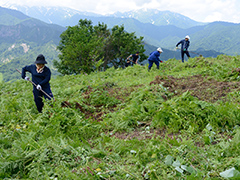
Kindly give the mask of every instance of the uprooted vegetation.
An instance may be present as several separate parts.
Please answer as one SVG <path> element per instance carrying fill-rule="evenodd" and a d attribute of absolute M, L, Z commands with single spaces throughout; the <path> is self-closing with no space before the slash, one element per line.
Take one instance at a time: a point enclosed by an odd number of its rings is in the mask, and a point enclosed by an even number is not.
<path fill-rule="evenodd" d="M 125 69 L 109 69 L 104 72 L 100 72 L 87 75 L 64 76 L 51 79 L 51 85 L 56 101 L 52 102 L 45 101 L 43 113 L 38 114 L 32 98 L 31 85 L 24 81 L 0 84 L 1 88 L 0 121 L 0 144 L 1 148 L 0 175 L 2 179 L 121 179 L 222 179 L 232 177 L 236 179 L 239 177 L 240 117 L 239 77 L 240 57 L 220 56 L 216 58 L 194 58 L 183 64 L 173 59 L 161 64 L 160 71 L 154 68 L 149 73 L 146 67 L 139 66 L 129 67 Z"/>
<path fill-rule="evenodd" d="M 176 95 L 180 95 L 184 92 L 188 91 L 190 92 L 192 96 L 196 97 L 200 100 L 213 103 L 220 100 L 225 101 L 226 101 L 226 97 L 230 92 L 239 91 L 240 89 L 240 82 L 220 82 L 207 76 L 203 77 L 202 75 L 195 75 L 193 76 L 178 78 L 176 78 L 172 76 L 163 77 L 159 76 L 154 77 L 156 79 L 149 83 L 152 84 L 162 84 L 162 86 L 166 87 L 168 90 Z"/>

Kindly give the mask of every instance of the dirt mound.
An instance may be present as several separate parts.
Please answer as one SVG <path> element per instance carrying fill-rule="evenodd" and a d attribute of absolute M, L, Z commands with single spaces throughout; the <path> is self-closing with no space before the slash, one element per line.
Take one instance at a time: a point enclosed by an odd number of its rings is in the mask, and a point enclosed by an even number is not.
<path fill-rule="evenodd" d="M 219 82 L 215 80 L 208 77 L 204 77 L 200 75 L 195 75 L 195 76 L 179 78 L 175 78 L 171 76 L 162 77 L 160 76 L 156 76 L 154 81 L 150 82 L 150 85 L 155 84 L 161 84 L 165 87 L 171 92 L 172 92 L 177 95 L 182 94 L 182 93 L 187 91 L 191 92 L 191 94 L 201 100 L 211 102 L 215 102 L 219 100 L 224 100 L 227 94 L 232 91 L 236 90 L 240 90 L 240 82 Z"/>

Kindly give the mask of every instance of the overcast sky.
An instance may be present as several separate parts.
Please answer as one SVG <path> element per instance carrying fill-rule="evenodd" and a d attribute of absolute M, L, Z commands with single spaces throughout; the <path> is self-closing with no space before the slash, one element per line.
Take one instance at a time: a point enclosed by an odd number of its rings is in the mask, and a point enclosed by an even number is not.
<path fill-rule="evenodd" d="M 144 8 L 159 9 L 157 10 L 163 11 L 168 10 L 174 12 L 179 13 L 188 17 L 196 21 L 204 22 L 221 21 L 225 21 L 237 23 L 240 23 L 240 0 L 0 0 L 0 6 L 3 6 L 8 3 L 12 4 L 16 4 L 32 6 L 60 6 L 67 7 L 81 11 L 85 11 L 92 12 L 100 14 L 109 14 L 118 11 L 122 12 Z"/>

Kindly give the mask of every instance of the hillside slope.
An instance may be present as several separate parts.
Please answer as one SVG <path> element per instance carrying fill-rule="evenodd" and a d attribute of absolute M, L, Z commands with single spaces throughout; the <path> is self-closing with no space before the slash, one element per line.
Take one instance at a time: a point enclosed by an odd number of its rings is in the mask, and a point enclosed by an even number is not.
<path fill-rule="evenodd" d="M 19 11 L 6 8 L 0 7 L 0 24 L 3 25 L 15 25 L 19 23 L 24 20 L 29 19 L 29 16 L 26 15 Z"/>
<path fill-rule="evenodd" d="M 240 115 L 239 76 L 240 56 L 234 57 L 221 55 L 216 58 L 204 58 L 196 57 L 185 63 L 173 59 L 161 64 L 159 71 L 154 67 L 149 73 L 146 67 L 140 66 L 129 67 L 125 69 L 109 69 L 104 72 L 96 72 L 89 75 L 82 75 L 60 76 L 52 79 L 50 83 L 56 101 L 45 101 L 43 113 L 38 113 L 33 100 L 31 83 L 21 80 L 11 83 L 0 83 L 1 92 L 0 117 L 0 179 L 68 179 L 72 180 L 89 179 L 204 179 L 218 179 L 233 178 L 238 179 L 240 175 L 239 162 L 240 148 Z"/>

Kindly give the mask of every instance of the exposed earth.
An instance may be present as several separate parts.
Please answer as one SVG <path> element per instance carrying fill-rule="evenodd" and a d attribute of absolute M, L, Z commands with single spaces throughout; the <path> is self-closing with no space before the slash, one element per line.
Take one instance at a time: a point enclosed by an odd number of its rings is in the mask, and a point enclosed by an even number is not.
<path fill-rule="evenodd" d="M 156 76 L 154 81 L 153 81 L 149 84 L 161 84 L 165 87 L 170 91 L 177 95 L 181 94 L 184 92 L 188 91 L 194 96 L 203 101 L 205 101 L 213 103 L 219 100 L 225 100 L 227 94 L 233 91 L 239 91 L 240 89 L 240 82 L 219 82 L 213 79 L 199 75 L 195 75 L 195 76 L 180 78 L 175 78 L 171 76 L 166 77 Z"/>
<path fill-rule="evenodd" d="M 200 100 L 209 102 L 214 103 L 218 101 L 218 100 L 225 101 L 227 100 L 227 94 L 231 92 L 240 90 L 240 82 L 219 82 L 213 79 L 206 77 L 201 76 L 203 75 L 197 75 L 189 77 L 177 78 L 170 76 L 166 76 L 162 77 L 157 75 L 154 80 L 150 82 L 150 85 L 157 84 L 162 84 L 162 86 L 166 88 L 175 95 L 179 95 L 187 91 L 189 91 L 192 95 L 196 97 Z M 143 130 L 149 125 L 146 123 L 139 125 L 139 128 L 134 131 L 130 133 L 121 133 L 117 132 L 113 134 L 111 132 L 107 132 L 112 136 L 115 136 L 116 138 L 125 139 L 130 139 L 137 138 L 138 140 L 152 138 L 153 134 L 163 137 L 166 135 L 166 131 L 164 129 L 160 130 L 148 130 L 150 131 Z M 66 101 L 62 103 L 62 107 L 69 107 L 78 109 L 85 114 L 86 118 L 90 118 L 97 121 L 102 121 L 103 115 L 108 112 L 101 109 L 107 109 L 100 106 L 95 106 L 95 111 L 89 111 L 78 103 L 72 104 Z M 114 97 L 122 101 L 124 97 L 128 96 L 132 91 L 136 90 L 139 86 L 129 89 L 120 89 L 114 86 L 110 87 L 107 84 L 104 90 L 108 91 L 109 95 Z M 94 90 L 90 87 L 82 94 L 87 100 L 89 98 L 89 94 Z M 108 111 L 113 111 L 116 106 L 107 107 Z M 169 138 L 172 138 L 178 134 L 168 134 Z M 167 99 L 167 96 L 162 98 Z"/>

